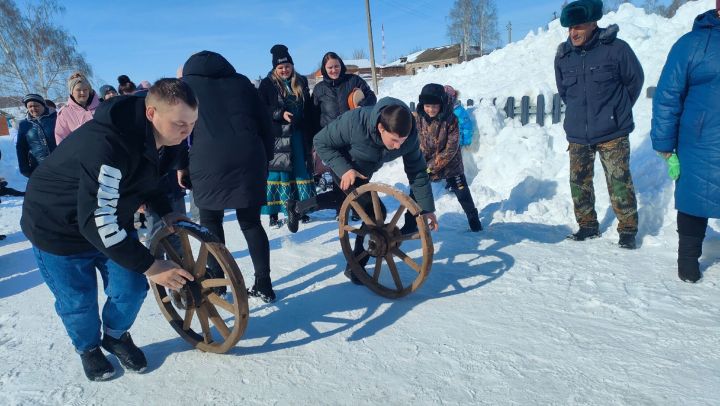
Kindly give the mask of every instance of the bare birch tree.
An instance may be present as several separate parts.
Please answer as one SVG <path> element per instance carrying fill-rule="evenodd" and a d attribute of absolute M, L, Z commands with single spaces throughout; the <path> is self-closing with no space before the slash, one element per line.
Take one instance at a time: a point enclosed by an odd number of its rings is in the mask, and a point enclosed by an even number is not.
<path fill-rule="evenodd" d="M 92 75 L 91 68 L 83 56 L 76 49 L 76 40 L 68 31 L 54 22 L 55 17 L 65 10 L 56 0 L 41 0 L 29 4 L 26 13 L 22 13 L 13 0 L 0 0 L 0 94 L 16 96 L 31 93 L 37 93 L 47 98 L 66 94 L 65 81 L 72 71 L 81 71 L 88 76 Z"/>
<path fill-rule="evenodd" d="M 494 0 L 455 0 L 448 17 L 447 35 L 453 42 L 461 44 L 461 54 L 466 60 L 471 46 L 475 46 L 479 47 L 482 54 L 495 47 L 499 41 L 497 10 Z"/>

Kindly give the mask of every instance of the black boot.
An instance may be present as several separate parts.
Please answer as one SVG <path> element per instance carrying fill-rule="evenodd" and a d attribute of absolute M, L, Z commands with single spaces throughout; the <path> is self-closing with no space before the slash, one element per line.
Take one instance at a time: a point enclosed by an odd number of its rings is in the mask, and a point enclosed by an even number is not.
<path fill-rule="evenodd" d="M 621 248 L 630 249 L 635 249 L 637 248 L 636 243 L 636 233 L 621 232 L 619 238 L 619 245 Z"/>
<path fill-rule="evenodd" d="M 678 258 L 678 277 L 682 280 L 686 282 L 694 283 L 700 280 L 702 277 L 699 267 L 699 259 L 702 253 L 702 245 L 704 238 L 683 235 L 679 235 Z"/>
<path fill-rule="evenodd" d="M 268 303 L 274 302 L 276 300 L 276 296 L 274 291 L 272 287 L 272 283 L 269 276 L 265 276 L 263 277 L 256 277 L 254 284 L 252 288 L 248 290 L 248 294 L 251 296 L 260 298 L 263 302 Z"/>
<path fill-rule="evenodd" d="M 287 204 L 287 209 L 288 217 L 287 222 L 288 230 L 292 233 L 296 233 L 299 227 L 299 223 L 302 217 L 302 213 L 298 213 L 296 210 L 297 200 L 292 199 L 288 199 Z"/>
<path fill-rule="evenodd" d="M 270 214 L 269 217 L 269 226 L 272 227 L 280 227 L 279 219 L 278 218 L 278 214 Z"/>
<path fill-rule="evenodd" d="M 600 235 L 599 231 L 597 227 L 585 227 L 581 226 L 579 230 L 575 233 L 567 236 L 566 239 L 577 241 L 583 241 L 587 239 L 591 239 L 599 237 Z"/>
<path fill-rule="evenodd" d="M 80 355 L 84 371 L 87 378 L 92 381 L 104 381 L 112 378 L 115 374 L 115 370 L 102 351 L 98 346 L 92 349 L 82 353 Z"/>
<path fill-rule="evenodd" d="M 479 214 L 477 209 L 472 209 L 471 211 L 467 212 L 466 213 L 466 214 L 471 231 L 476 232 L 483 230 L 481 222 L 479 218 Z"/>
<path fill-rule="evenodd" d="M 102 347 L 109 352 L 117 357 L 123 367 L 130 371 L 141 373 L 147 368 L 147 361 L 144 354 L 133 342 L 129 332 L 125 332 L 119 339 L 114 338 L 106 334 L 103 336 L 102 343 Z"/>

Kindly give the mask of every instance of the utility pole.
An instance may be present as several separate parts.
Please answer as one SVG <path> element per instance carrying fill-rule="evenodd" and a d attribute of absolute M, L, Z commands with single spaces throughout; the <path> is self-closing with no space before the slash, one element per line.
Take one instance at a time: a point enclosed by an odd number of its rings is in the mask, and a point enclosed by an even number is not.
<path fill-rule="evenodd" d="M 369 0 L 365 0 L 366 8 L 367 22 L 369 42 L 370 57 L 371 69 L 373 84 L 374 91 L 377 96 L 378 93 L 378 84 L 375 64 L 374 53 L 374 48 L 372 31 L 372 27 L 370 9 L 370 5 Z"/>
<path fill-rule="evenodd" d="M 506 27 L 508 31 L 508 44 L 512 43 L 512 23 L 510 22 L 509 21 Z"/>
<path fill-rule="evenodd" d="M 386 61 L 386 48 L 385 43 L 384 28 L 384 24 L 381 24 L 382 42 L 382 63 L 384 66 L 387 62 Z"/>

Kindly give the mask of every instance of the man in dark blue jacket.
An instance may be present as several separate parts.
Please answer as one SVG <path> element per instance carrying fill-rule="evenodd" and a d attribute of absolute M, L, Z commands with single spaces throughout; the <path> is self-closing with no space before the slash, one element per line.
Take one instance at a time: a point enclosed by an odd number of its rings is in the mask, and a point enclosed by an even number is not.
<path fill-rule="evenodd" d="M 579 241 L 600 236 L 595 205 L 593 179 L 595 155 L 599 151 L 613 208 L 618 219 L 619 245 L 623 248 L 634 249 L 638 225 L 637 204 L 629 164 L 630 147 L 629 135 L 634 129 L 632 109 L 641 92 L 644 79 L 642 66 L 627 43 L 617 38 L 618 25 L 598 29 L 597 22 L 602 16 L 602 0 L 579 0 L 569 4 L 562 10 L 561 25 L 569 28 L 569 39 L 559 45 L 555 60 L 555 72 L 558 91 L 566 106 L 564 126 L 569 143 L 570 163 L 570 183 L 576 219 L 580 229 L 567 238 Z"/>

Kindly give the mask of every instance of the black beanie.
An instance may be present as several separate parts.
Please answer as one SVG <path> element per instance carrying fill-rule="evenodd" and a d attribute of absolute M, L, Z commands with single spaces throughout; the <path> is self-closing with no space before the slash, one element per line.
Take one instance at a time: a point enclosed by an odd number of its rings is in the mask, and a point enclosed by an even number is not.
<path fill-rule="evenodd" d="M 278 65 L 284 63 L 288 63 L 293 64 L 293 61 L 290 55 L 286 46 L 279 44 L 277 44 L 272 47 L 270 51 L 272 55 L 272 63 L 273 69 Z"/>

